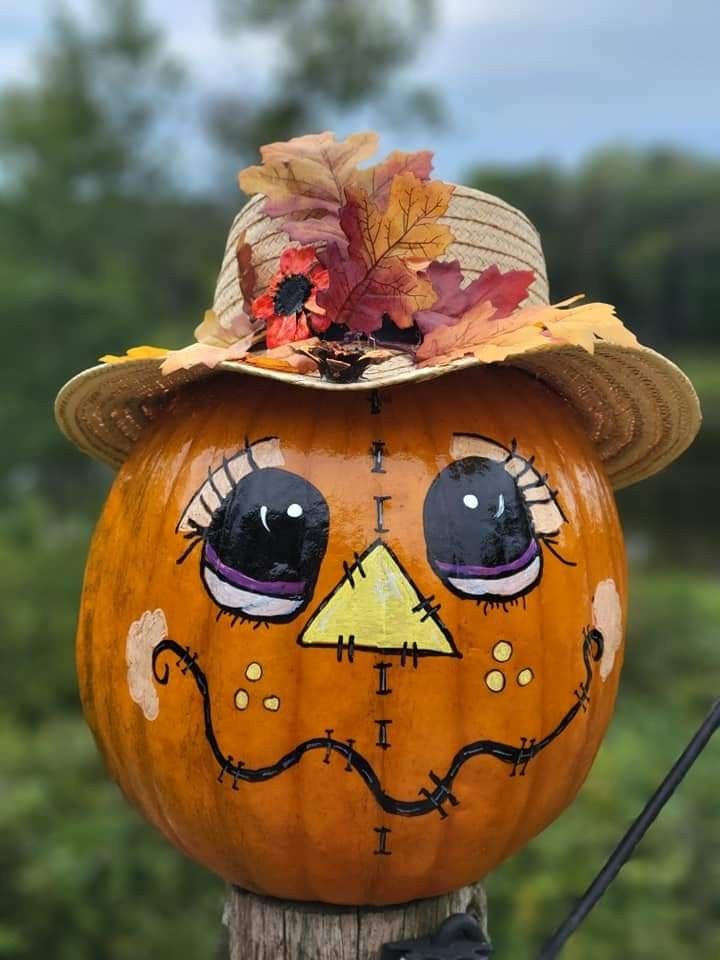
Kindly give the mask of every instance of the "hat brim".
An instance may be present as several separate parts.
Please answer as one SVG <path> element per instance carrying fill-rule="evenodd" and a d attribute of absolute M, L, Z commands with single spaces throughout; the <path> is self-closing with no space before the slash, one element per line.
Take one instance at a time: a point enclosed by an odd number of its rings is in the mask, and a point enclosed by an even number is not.
<path fill-rule="evenodd" d="M 658 472 L 677 458 L 692 443 L 702 421 L 699 402 L 691 382 L 675 364 L 649 348 L 621 346 L 600 341 L 592 354 L 578 347 L 555 346 L 518 355 L 499 364 L 522 369 L 549 385 L 576 410 L 596 447 L 615 490 L 626 487 Z M 139 359 L 93 367 L 74 377 L 59 391 L 55 408 L 57 421 L 64 434 L 86 454 L 117 469 L 122 464 L 143 429 L 183 385 L 215 375 L 222 370 L 275 379 L 307 388 L 330 390 L 368 390 L 426 380 L 481 364 L 473 357 L 462 358 L 444 366 L 419 367 L 405 354 L 366 369 L 362 379 L 352 384 L 337 384 L 315 377 L 256 367 L 244 363 L 224 362 L 213 370 L 201 365 L 164 376 L 160 371 L 161 359 Z"/>

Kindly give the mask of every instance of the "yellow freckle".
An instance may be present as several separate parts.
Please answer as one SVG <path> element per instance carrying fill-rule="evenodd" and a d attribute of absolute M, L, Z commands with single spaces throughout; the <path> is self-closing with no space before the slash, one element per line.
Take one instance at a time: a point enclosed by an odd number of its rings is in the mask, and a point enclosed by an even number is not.
<path fill-rule="evenodd" d="M 276 696 L 267 697 L 263 700 L 263 704 L 266 709 L 274 712 L 280 709 L 280 699 Z"/>
<path fill-rule="evenodd" d="M 253 682 L 258 681 L 262 677 L 263 671 L 262 666 L 256 662 L 251 662 L 247 667 L 245 673 L 247 679 Z"/>
<path fill-rule="evenodd" d="M 235 694 L 235 705 L 238 710 L 244 710 L 248 707 L 249 701 L 249 695 L 247 691 L 243 689 L 238 689 Z"/>
<path fill-rule="evenodd" d="M 506 641 L 500 641 L 494 645 L 492 653 L 494 659 L 499 662 L 505 662 L 509 660 L 513 651 L 512 644 Z"/>
<path fill-rule="evenodd" d="M 493 692 L 497 693 L 503 690 L 505 686 L 505 676 L 500 670 L 490 670 L 485 677 L 485 682 L 488 688 Z"/>
<path fill-rule="evenodd" d="M 520 686 L 527 686 L 534 678 L 534 674 L 531 668 L 525 668 L 520 670 L 517 676 L 517 681 Z"/>

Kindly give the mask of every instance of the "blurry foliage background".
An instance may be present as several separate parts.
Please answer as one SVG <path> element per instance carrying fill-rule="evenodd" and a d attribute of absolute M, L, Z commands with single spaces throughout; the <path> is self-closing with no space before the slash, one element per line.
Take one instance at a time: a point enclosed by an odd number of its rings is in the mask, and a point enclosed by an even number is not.
<path fill-rule="evenodd" d="M 0 708 L 0 957 L 83 960 L 221 956 L 221 883 L 171 849 L 129 808 L 106 776 L 80 714 L 75 688 L 72 640 L 85 551 L 110 475 L 62 441 L 49 413 L 60 383 L 104 353 L 142 342 L 178 345 L 186 340 L 209 300 L 234 204 L 224 182 L 214 193 L 191 191 L 164 172 L 165 140 L 158 121 L 183 84 L 182 65 L 170 62 L 136 0 L 99 0 L 93 29 L 59 15 L 32 84 L 0 92 L 0 276 L 5 362 L 0 388 L 0 485 L 0 594 L 4 688 Z M 707 420 L 697 444 L 672 470 L 618 496 L 632 565 L 629 646 L 617 713 L 599 759 L 576 805 L 537 840 L 488 879 L 492 930 L 500 957 L 531 957 L 585 886 L 666 770 L 717 692 L 720 609 L 717 554 L 720 411 L 720 163 L 670 149 L 614 151 L 597 153 L 572 172 L 540 164 L 513 170 L 471 168 L 464 179 L 525 209 L 543 233 L 556 300 L 580 290 L 615 303 L 643 339 L 681 359 L 700 390 Z M 412 59 L 414 30 L 434 12 L 430 0 L 321 2 L 306 0 L 229 0 L 223 5 L 227 31 L 252 23 L 276 29 L 283 53 L 266 102 L 249 107 L 239 96 L 208 105 L 208 122 L 219 159 L 235 169 L 252 158 L 259 143 L 326 126 L 328 110 L 365 103 L 426 125 L 441 122 L 442 105 L 430 91 L 395 84 L 392 77 Z M 710 748 L 611 891 L 566 950 L 568 960 L 720 957 L 720 826 L 716 744 Z"/>

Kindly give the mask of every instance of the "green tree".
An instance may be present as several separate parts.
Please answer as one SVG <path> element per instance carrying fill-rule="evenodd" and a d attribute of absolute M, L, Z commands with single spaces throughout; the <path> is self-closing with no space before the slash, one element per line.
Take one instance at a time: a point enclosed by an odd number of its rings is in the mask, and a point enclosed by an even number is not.
<path fill-rule="evenodd" d="M 677 344 L 720 344 L 720 329 L 714 319 L 720 306 L 720 234 L 716 228 L 720 215 L 720 163 L 715 159 L 699 157 L 676 150 L 658 148 L 644 151 L 620 149 L 603 150 L 591 155 L 577 171 L 563 171 L 543 164 L 507 170 L 479 166 L 470 172 L 469 183 L 501 196 L 526 212 L 540 230 L 548 262 L 554 300 L 580 292 L 616 304 L 620 314 L 644 341 L 662 348 Z"/>
<path fill-rule="evenodd" d="M 271 72 L 268 94 L 258 103 L 248 103 L 247 99 L 233 92 L 218 99 L 210 116 L 210 128 L 220 144 L 231 151 L 233 157 L 253 155 L 258 145 L 319 129 L 332 118 L 342 123 L 341 113 L 372 101 L 374 113 L 386 112 L 398 123 L 419 122 L 435 125 L 441 122 L 443 111 L 438 95 L 428 87 L 410 81 L 403 70 L 411 64 L 431 32 L 435 14 L 433 0 L 402 0 L 393 4 L 377 0 L 220 0 L 220 7 L 226 26 L 237 31 L 269 31 L 278 46 L 278 67 Z"/>

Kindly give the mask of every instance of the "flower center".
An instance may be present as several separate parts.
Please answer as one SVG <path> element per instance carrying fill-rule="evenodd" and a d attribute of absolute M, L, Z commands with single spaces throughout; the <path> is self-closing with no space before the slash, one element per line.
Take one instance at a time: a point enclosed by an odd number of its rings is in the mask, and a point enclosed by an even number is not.
<path fill-rule="evenodd" d="M 284 278 L 278 287 L 274 297 L 274 305 L 275 313 L 280 316 L 289 316 L 300 312 L 311 293 L 312 285 L 309 279 L 304 274 L 293 274 Z"/>

